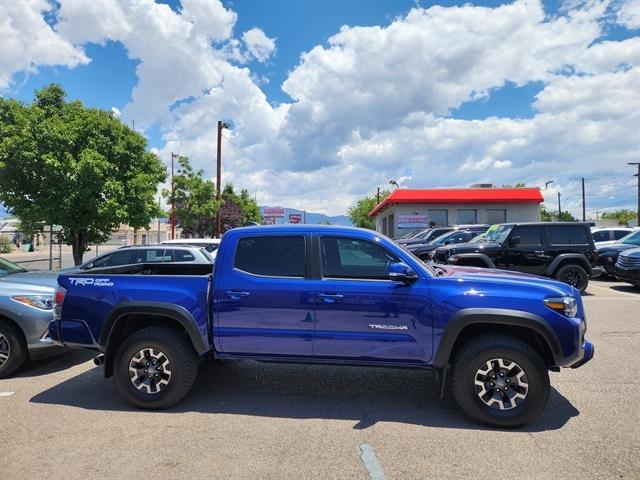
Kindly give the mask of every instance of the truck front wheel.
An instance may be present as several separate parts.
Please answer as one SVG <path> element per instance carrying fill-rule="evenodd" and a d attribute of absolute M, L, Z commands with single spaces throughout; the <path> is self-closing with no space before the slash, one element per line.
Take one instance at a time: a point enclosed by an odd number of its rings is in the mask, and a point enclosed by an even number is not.
<path fill-rule="evenodd" d="M 161 409 L 173 406 L 185 397 L 190 390 L 195 380 L 197 372 L 197 357 L 192 347 L 180 332 L 167 327 L 148 327 L 134 333 L 121 344 L 115 355 L 114 382 L 117 389 L 130 403 L 145 409 Z"/>
<path fill-rule="evenodd" d="M 452 384 L 454 396 L 461 409 L 470 417 L 476 421 L 498 427 L 516 427 L 530 422 L 539 416 L 545 408 L 549 395 L 550 386 L 547 367 L 537 353 L 527 344 L 515 338 L 504 335 L 487 335 L 475 338 L 465 343 L 454 358 L 452 372 Z"/>

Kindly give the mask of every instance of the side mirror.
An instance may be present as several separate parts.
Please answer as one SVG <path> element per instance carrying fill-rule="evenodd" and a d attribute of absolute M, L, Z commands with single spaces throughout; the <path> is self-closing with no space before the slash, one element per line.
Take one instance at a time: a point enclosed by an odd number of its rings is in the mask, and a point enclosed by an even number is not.
<path fill-rule="evenodd" d="M 513 236 L 509 241 L 509 246 L 513 246 L 512 247 L 519 245 L 521 243 L 521 239 L 520 236 Z"/>
<path fill-rule="evenodd" d="M 399 281 L 407 283 L 413 282 L 419 278 L 413 269 L 404 263 L 399 262 L 397 263 L 390 263 L 388 270 L 388 276 L 390 280 Z"/>

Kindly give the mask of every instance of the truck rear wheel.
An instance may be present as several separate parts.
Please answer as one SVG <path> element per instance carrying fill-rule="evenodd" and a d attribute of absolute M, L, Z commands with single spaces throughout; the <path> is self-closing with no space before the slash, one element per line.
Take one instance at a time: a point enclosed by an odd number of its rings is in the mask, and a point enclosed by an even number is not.
<path fill-rule="evenodd" d="M 498 427 L 516 427 L 530 422 L 539 416 L 545 408 L 549 395 L 550 386 L 547 367 L 537 353 L 528 345 L 515 338 L 504 335 L 486 335 L 470 340 L 462 346 L 454 359 L 452 371 L 452 382 L 454 397 L 461 408 L 472 420 Z"/>
<path fill-rule="evenodd" d="M 150 327 L 135 332 L 122 343 L 115 354 L 114 383 L 121 395 L 131 403 L 144 409 L 161 409 L 173 406 L 185 397 L 191 389 L 197 375 L 197 357 L 192 347 L 182 334 L 174 329 L 163 327 Z"/>

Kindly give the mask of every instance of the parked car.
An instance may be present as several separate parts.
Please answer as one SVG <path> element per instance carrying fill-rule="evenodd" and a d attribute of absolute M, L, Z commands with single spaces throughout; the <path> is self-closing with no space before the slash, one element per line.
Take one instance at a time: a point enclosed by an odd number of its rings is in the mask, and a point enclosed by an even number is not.
<path fill-rule="evenodd" d="M 620 253 L 615 265 L 616 268 L 615 275 L 617 279 L 631 284 L 635 286 L 640 286 L 640 248 L 635 248 L 633 249 L 627 250 Z"/>
<path fill-rule="evenodd" d="M 640 230 L 636 230 L 618 241 L 603 247 L 597 248 L 598 257 L 596 261 L 596 264 L 602 267 L 608 275 L 615 276 L 616 274 L 616 262 L 621 252 L 640 247 Z"/>
<path fill-rule="evenodd" d="M 188 263 L 211 264 L 214 259 L 204 247 L 182 246 L 176 246 L 146 245 L 144 246 L 130 246 L 122 247 L 94 258 L 84 263 L 79 267 L 73 267 L 59 270 L 62 272 L 66 272 L 74 270 L 91 270 L 97 268 L 119 266 L 140 263 Z"/>
<path fill-rule="evenodd" d="M 610 245 L 615 243 L 631 233 L 638 230 L 637 228 L 629 227 L 592 227 L 591 231 L 593 236 L 596 247 L 600 247 Z"/>
<path fill-rule="evenodd" d="M 410 245 L 405 248 L 409 251 L 422 260 L 425 261 L 430 259 L 432 253 L 441 245 L 448 245 L 468 242 L 477 236 L 485 232 L 478 230 L 455 230 L 444 234 L 427 244 Z"/>
<path fill-rule="evenodd" d="M 485 232 L 489 227 L 489 225 L 457 225 L 453 226 L 433 227 L 424 231 L 420 234 L 410 239 L 401 239 L 397 241 L 400 245 L 407 246 L 421 244 L 426 244 L 434 240 L 444 234 L 456 230 L 467 230 Z"/>
<path fill-rule="evenodd" d="M 57 272 L 47 272 L 29 271 L 5 259 L 0 258 L 0 379 L 15 372 L 30 359 L 37 359 L 49 354 L 59 353 L 62 349 L 48 338 L 48 328 L 53 316 L 53 300 L 57 285 Z"/>
<path fill-rule="evenodd" d="M 544 409 L 550 392 L 548 370 L 580 367 L 593 357 L 594 347 L 585 337 L 585 312 L 579 292 L 571 286 L 548 279 L 517 273 L 453 267 L 429 267 L 385 236 L 369 230 L 345 227 L 301 225 L 248 227 L 231 230 L 224 234 L 213 269 L 204 265 L 142 264 L 60 276 L 55 306 L 56 318 L 50 325 L 50 335 L 62 345 L 70 341 L 101 352 L 95 362 L 104 364 L 106 377 L 113 376 L 117 391 L 132 404 L 143 408 L 158 409 L 177 404 L 190 390 L 196 378 L 199 358 L 241 359 L 285 362 L 423 368 L 437 371 L 442 393 L 450 377 L 454 396 L 463 411 L 475 420 L 503 428 L 533 421 Z"/>
<path fill-rule="evenodd" d="M 512 223 L 495 225 L 490 228 L 482 242 L 438 247 L 433 257 L 434 261 L 441 264 L 463 265 L 510 270 L 551 277 L 573 286 L 583 293 L 587 289 L 589 278 L 600 276 L 603 267 L 596 265 L 597 254 L 589 226 L 587 223 L 549 222 L 537 223 Z"/>
<path fill-rule="evenodd" d="M 220 244 L 221 239 L 217 238 L 181 238 L 183 239 L 178 239 L 162 241 L 160 245 L 184 245 L 205 248 L 210 254 L 214 254 L 217 250 Z"/>

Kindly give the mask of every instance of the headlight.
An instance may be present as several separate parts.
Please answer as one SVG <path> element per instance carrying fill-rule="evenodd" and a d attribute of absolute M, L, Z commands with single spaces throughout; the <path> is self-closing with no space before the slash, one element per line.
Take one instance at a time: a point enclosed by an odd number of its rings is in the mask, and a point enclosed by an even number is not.
<path fill-rule="evenodd" d="M 41 310 L 52 310 L 53 306 L 53 295 L 24 295 L 22 296 L 14 296 L 10 297 L 15 301 Z"/>
<path fill-rule="evenodd" d="M 577 315 L 577 300 L 573 297 L 568 296 L 564 297 L 560 297 L 548 298 L 544 300 L 545 305 L 550 308 L 564 314 L 565 316 L 573 318 Z"/>

